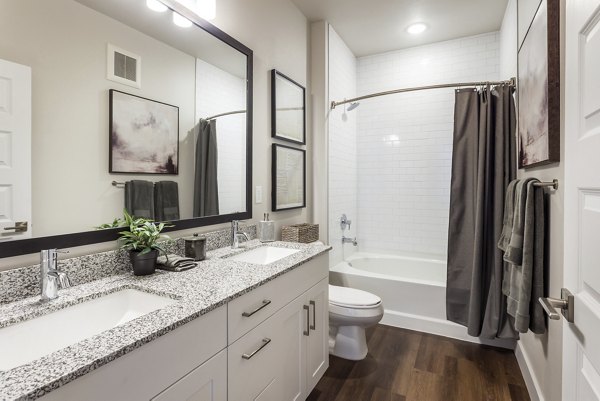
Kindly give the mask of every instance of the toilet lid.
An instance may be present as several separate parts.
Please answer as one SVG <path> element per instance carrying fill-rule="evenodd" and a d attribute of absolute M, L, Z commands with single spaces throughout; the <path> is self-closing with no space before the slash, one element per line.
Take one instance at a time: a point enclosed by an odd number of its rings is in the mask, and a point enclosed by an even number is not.
<path fill-rule="evenodd" d="M 329 302 L 335 305 L 349 307 L 361 307 L 378 305 L 381 301 L 380 297 L 365 291 L 352 288 L 329 285 Z"/>

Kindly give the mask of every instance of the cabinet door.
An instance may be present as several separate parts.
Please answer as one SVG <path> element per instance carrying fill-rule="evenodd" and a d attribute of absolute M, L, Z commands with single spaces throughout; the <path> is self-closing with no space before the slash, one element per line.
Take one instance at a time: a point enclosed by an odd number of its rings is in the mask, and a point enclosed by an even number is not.
<path fill-rule="evenodd" d="M 223 350 L 200 366 L 169 387 L 150 401 L 178 401 L 182 400 L 193 401 L 227 401 L 227 351 Z"/>
<path fill-rule="evenodd" d="M 306 347 L 305 351 L 306 359 L 307 394 L 309 394 L 321 378 L 329 366 L 329 348 L 328 344 L 329 330 L 328 299 L 328 279 L 324 279 L 310 289 L 306 294 L 306 301 L 310 308 L 310 320 L 309 324 L 310 334 L 306 339 Z"/>
<path fill-rule="evenodd" d="M 228 347 L 228 359 L 229 399 L 237 401 L 253 400 L 258 401 L 283 401 L 304 400 L 306 388 L 303 347 L 303 331 L 307 326 L 307 310 L 303 308 L 305 297 L 300 296 Z"/>

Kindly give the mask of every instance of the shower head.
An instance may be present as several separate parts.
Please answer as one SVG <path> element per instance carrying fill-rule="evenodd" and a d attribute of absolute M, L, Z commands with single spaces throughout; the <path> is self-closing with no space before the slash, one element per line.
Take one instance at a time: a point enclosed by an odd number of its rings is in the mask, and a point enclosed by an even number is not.
<path fill-rule="evenodd" d="M 352 102 L 354 103 L 349 103 L 351 104 L 347 107 L 347 111 L 350 111 L 358 107 L 361 104 L 358 102 Z"/>

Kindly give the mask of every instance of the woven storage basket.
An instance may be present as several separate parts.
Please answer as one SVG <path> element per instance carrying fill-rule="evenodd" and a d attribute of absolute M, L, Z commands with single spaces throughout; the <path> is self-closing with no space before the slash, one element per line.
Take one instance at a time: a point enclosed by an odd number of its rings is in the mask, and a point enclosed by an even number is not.
<path fill-rule="evenodd" d="M 282 227 L 282 241 L 291 242 L 308 243 L 316 241 L 319 239 L 319 224 L 309 224 L 305 223 Z"/>

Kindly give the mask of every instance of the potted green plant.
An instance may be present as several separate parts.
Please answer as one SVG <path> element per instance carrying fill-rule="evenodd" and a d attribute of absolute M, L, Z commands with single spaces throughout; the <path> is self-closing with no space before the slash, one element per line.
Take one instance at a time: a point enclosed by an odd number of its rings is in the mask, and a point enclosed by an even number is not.
<path fill-rule="evenodd" d="M 124 224 L 129 230 L 119 232 L 121 238 L 122 244 L 121 248 L 129 251 L 134 274 L 139 276 L 152 274 L 155 272 L 157 260 L 159 253 L 167 254 L 161 245 L 159 241 L 170 240 L 168 236 L 161 234 L 161 231 L 168 226 L 164 223 L 156 223 L 151 220 L 143 218 L 136 218 L 132 216 L 124 209 Z"/>

